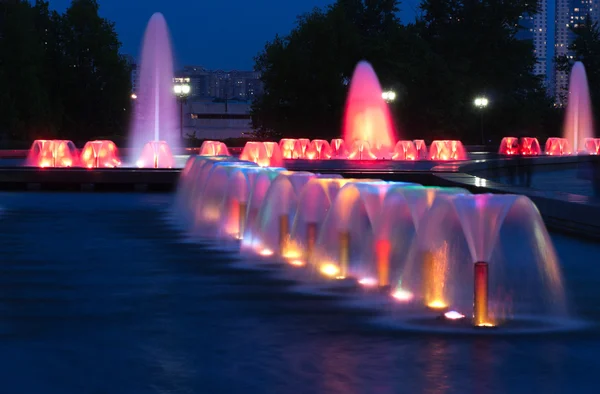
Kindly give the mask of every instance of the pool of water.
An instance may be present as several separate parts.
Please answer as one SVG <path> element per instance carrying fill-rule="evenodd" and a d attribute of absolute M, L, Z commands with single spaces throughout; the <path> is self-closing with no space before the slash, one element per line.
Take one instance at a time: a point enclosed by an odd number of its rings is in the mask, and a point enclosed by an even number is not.
<path fill-rule="evenodd" d="M 563 334 L 507 337 L 480 337 L 384 332 L 368 324 L 373 314 L 349 309 L 330 299 L 290 293 L 288 283 L 259 272 L 240 270 L 236 255 L 181 241 L 182 237 L 162 219 L 174 196 L 141 194 L 4 194 L 0 194 L 0 380 L 4 392 L 11 393 L 313 393 L 540 393 L 597 393 L 600 345 L 600 291 L 597 284 L 600 268 L 597 262 L 600 245 L 557 235 L 553 237 L 564 271 L 567 290 L 574 313 L 592 324 L 588 330 Z"/>

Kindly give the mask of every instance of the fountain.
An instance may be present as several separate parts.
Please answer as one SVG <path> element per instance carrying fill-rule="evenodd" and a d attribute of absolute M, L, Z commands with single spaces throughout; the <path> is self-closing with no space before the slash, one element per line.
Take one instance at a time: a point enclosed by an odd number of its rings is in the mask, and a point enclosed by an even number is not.
<path fill-rule="evenodd" d="M 43 168 L 50 167 L 73 167 L 78 165 L 78 155 L 77 150 L 72 141 L 66 140 L 35 140 L 30 148 L 26 162 L 28 166 L 35 166 Z"/>
<path fill-rule="evenodd" d="M 118 157 L 118 151 L 114 142 L 107 140 L 96 140 L 94 141 L 88 141 L 85 145 L 81 152 L 81 157 L 80 161 L 82 166 L 89 168 L 112 168 L 120 166 L 121 163 Z"/>
<path fill-rule="evenodd" d="M 343 137 L 347 145 L 363 149 L 367 145 L 376 158 L 390 158 L 395 144 L 396 137 L 390 112 L 387 104 L 382 97 L 382 90 L 377 77 L 371 65 L 365 61 L 360 61 L 356 67 L 353 74 L 346 103 L 343 127 Z M 357 154 L 350 148 L 350 154 L 356 156 L 362 156 L 362 153 Z M 363 141 L 367 144 L 356 144 L 356 141 Z"/>
<path fill-rule="evenodd" d="M 330 145 L 330 146 L 332 150 L 332 158 L 335 159 L 345 159 L 348 157 L 348 153 L 346 144 L 344 140 L 339 138 L 337 139 L 332 139 Z"/>
<path fill-rule="evenodd" d="M 465 316 L 473 316 L 475 326 L 496 326 L 509 321 L 535 325 L 536 319 L 559 318 L 566 316 L 566 306 L 561 274 L 556 256 L 549 237 L 539 213 L 531 201 L 526 196 L 484 194 L 478 195 L 463 195 L 459 194 L 437 199 L 423 218 L 408 256 L 407 263 L 399 278 L 393 278 L 400 283 L 403 290 L 411 292 L 417 300 L 427 307 L 440 312 L 455 311 Z"/>
<path fill-rule="evenodd" d="M 584 151 L 585 143 L 586 139 L 594 137 L 593 118 L 591 107 L 591 103 L 586 73 L 584 65 L 580 62 L 576 62 L 573 66 L 570 76 L 568 102 L 565 117 L 563 136 L 568 142 L 574 154 Z"/>
<path fill-rule="evenodd" d="M 229 151 L 227 147 L 223 142 L 217 141 L 212 141 L 208 140 L 203 142 L 200 148 L 199 155 L 210 156 L 228 156 L 230 155 Z"/>
<path fill-rule="evenodd" d="M 280 149 L 278 144 L 271 142 L 264 142 L 248 141 L 245 145 L 239 159 L 253 162 L 262 167 L 278 167 L 283 164 L 283 160 Z"/>
<path fill-rule="evenodd" d="M 176 99 L 173 93 L 173 61 L 169 34 L 166 22 L 162 14 L 156 12 L 150 19 L 144 36 L 139 77 L 139 89 L 135 103 L 133 126 L 130 136 L 130 143 L 137 155 L 143 150 L 147 154 L 147 149 L 152 150 L 157 144 L 145 145 L 150 141 L 158 142 L 162 145 L 179 146 Z M 143 157 L 140 161 L 145 166 L 157 168 L 149 157 Z M 162 154 L 168 150 L 164 147 L 160 153 Z M 164 159 L 168 162 L 173 159 Z"/>
<path fill-rule="evenodd" d="M 175 165 L 174 157 L 166 141 L 148 141 L 143 147 L 139 159 L 136 163 L 138 168 L 152 168 L 156 169 L 161 168 L 173 168 Z"/>
<path fill-rule="evenodd" d="M 427 146 L 424 140 L 414 140 L 413 142 L 418 153 L 418 160 L 427 160 L 428 158 L 429 152 L 427 148 Z"/>
<path fill-rule="evenodd" d="M 306 158 L 310 160 L 324 160 L 332 158 L 332 150 L 330 144 L 325 140 L 317 139 L 312 141 L 306 151 Z"/>
<path fill-rule="evenodd" d="M 539 332 L 578 327 L 568 317 L 560 269 L 551 241 L 538 211 L 530 200 L 523 196 L 482 194 L 472 195 L 464 189 L 425 187 L 414 184 L 366 179 L 344 179 L 340 177 L 266 167 L 229 157 L 199 157 L 189 160 L 184 168 L 176 202 L 183 215 L 196 218 L 189 226 L 193 229 L 200 224 L 210 230 L 201 235 L 229 239 L 233 247 L 263 256 L 264 262 L 257 269 L 280 269 L 289 266 L 295 282 L 301 283 L 302 291 L 335 292 L 343 291 L 355 300 L 364 299 L 404 329 L 452 332 L 472 332 L 473 327 L 501 327 L 501 332 Z"/>
<path fill-rule="evenodd" d="M 413 141 L 398 141 L 394 149 L 394 153 L 391 160 L 412 161 L 419 159 L 419 153 Z"/>
<path fill-rule="evenodd" d="M 498 153 L 502 155 L 511 156 L 515 155 L 532 156 L 541 155 L 541 148 L 537 139 L 533 137 L 524 137 L 520 138 L 514 137 L 504 137 L 501 141 Z"/>
<path fill-rule="evenodd" d="M 453 140 L 437 140 L 432 142 L 429 153 L 429 159 L 438 161 L 461 160 L 467 160 L 467 154 L 465 149 L 461 141 Z"/>
<path fill-rule="evenodd" d="M 546 155 L 555 156 L 560 156 L 569 155 L 572 153 L 571 146 L 568 139 L 564 138 L 551 137 L 547 139 L 544 150 Z"/>

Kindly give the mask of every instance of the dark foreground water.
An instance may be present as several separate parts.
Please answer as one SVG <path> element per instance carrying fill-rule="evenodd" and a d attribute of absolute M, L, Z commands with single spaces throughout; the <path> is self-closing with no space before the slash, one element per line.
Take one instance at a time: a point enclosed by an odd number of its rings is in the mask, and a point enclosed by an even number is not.
<path fill-rule="evenodd" d="M 577 333 L 512 337 L 475 337 L 381 332 L 365 324 L 369 316 L 343 309 L 330 300 L 298 296 L 286 291 L 286 283 L 270 280 L 266 275 L 240 271 L 228 266 L 234 259 L 232 255 L 208 251 L 197 245 L 186 244 L 159 218 L 173 196 L 158 195 L 60 194 L 0 194 L 0 256 L 0 393 L 113 393 L 347 393 L 600 393 L 600 335 L 596 328 Z M 600 321 L 599 246 L 556 235 L 555 244 L 562 259 L 569 294 L 580 316 L 594 322 Z"/>

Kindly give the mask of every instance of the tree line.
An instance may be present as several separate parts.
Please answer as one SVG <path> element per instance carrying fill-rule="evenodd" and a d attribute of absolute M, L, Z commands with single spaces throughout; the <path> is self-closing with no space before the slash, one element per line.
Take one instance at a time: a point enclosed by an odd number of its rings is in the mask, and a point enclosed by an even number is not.
<path fill-rule="evenodd" d="M 398 17 L 400 0 L 338 0 L 330 6 L 316 9 L 298 17 L 296 25 L 288 35 L 274 37 L 255 58 L 255 69 L 261 72 L 265 94 L 256 100 L 252 109 L 253 124 L 260 135 L 276 138 L 283 135 L 287 137 L 329 138 L 339 136 L 348 82 L 358 61 L 365 59 L 372 64 L 384 89 L 393 89 L 398 97 L 391 105 L 400 134 L 407 139 L 419 138 L 434 139 L 457 138 L 469 143 L 480 142 L 479 109 L 474 106 L 474 97 L 485 95 L 490 102 L 483 115 L 486 137 L 496 142 L 504 135 L 533 135 L 541 138 L 559 134 L 562 126 L 562 109 L 555 107 L 553 98 L 548 96 L 542 77 L 532 73 L 536 62 L 532 40 L 521 40 L 516 35 L 523 29 L 521 16 L 537 14 L 537 2 L 528 0 L 422 0 L 417 18 L 413 23 L 403 24 Z M 568 69 L 573 60 L 582 59 L 588 68 L 591 90 L 600 92 L 598 73 L 600 62 L 597 29 L 590 25 L 576 28 L 575 59 L 557 59 L 559 66 Z M 581 40 L 594 41 L 594 45 L 582 44 Z"/>
<path fill-rule="evenodd" d="M 120 44 L 113 23 L 99 16 L 98 11 L 99 6 L 97 0 L 74 0 L 63 14 L 50 10 L 48 1 L 38 0 L 32 3 L 24 0 L 9 0 L 0 3 L 0 135 L 6 144 L 21 140 L 25 144 L 36 138 L 66 138 L 78 141 L 103 136 L 125 135 L 127 129 L 131 102 L 130 66 L 125 58 L 119 54 Z"/>

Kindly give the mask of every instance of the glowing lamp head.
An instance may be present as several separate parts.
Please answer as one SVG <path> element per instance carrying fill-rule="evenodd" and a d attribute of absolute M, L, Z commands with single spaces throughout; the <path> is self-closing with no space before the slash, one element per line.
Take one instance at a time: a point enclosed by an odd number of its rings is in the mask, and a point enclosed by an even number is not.
<path fill-rule="evenodd" d="M 366 287 L 372 287 L 377 286 L 378 283 L 376 279 L 372 278 L 364 278 L 359 280 L 359 284 Z"/>
<path fill-rule="evenodd" d="M 337 277 L 340 271 L 339 268 L 335 265 L 330 263 L 326 263 L 326 264 L 321 265 L 320 269 L 321 273 L 329 277 Z"/>
<path fill-rule="evenodd" d="M 447 307 L 447 306 L 443 301 L 439 300 L 435 300 L 431 302 L 427 305 L 427 306 L 432 309 L 443 309 Z"/>
<path fill-rule="evenodd" d="M 407 302 L 411 301 L 414 297 L 414 295 L 410 292 L 406 290 L 401 289 L 397 289 L 396 291 L 392 293 L 392 297 L 397 300 L 403 302 Z"/>
<path fill-rule="evenodd" d="M 477 97 L 476 99 L 475 97 L 474 104 L 475 106 L 481 108 L 487 107 L 489 103 L 489 100 L 485 97 Z"/>
<path fill-rule="evenodd" d="M 464 318 L 465 316 L 460 313 L 456 311 L 449 311 L 444 314 L 444 317 L 450 320 L 456 320 Z"/>
<path fill-rule="evenodd" d="M 265 256 L 271 256 L 275 253 L 272 250 L 268 249 L 263 249 L 260 251 L 260 255 Z"/>

